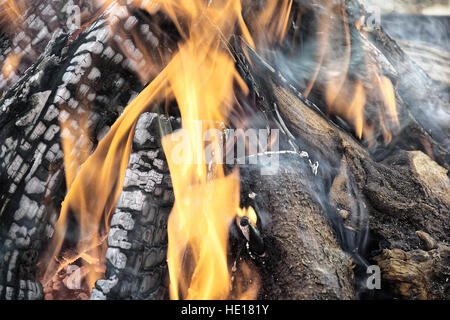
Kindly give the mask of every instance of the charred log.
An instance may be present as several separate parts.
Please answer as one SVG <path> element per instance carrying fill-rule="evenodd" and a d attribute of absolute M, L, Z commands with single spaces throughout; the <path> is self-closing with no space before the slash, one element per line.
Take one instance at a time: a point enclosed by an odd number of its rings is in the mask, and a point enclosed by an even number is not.
<path fill-rule="evenodd" d="M 360 254 L 369 261 L 385 249 L 417 250 L 421 246 L 421 242 L 415 231 L 423 231 L 432 235 L 439 242 L 449 242 L 447 222 L 450 216 L 449 201 L 446 191 L 450 186 L 446 170 L 421 152 L 398 151 L 381 162 L 376 162 L 367 150 L 349 134 L 325 118 L 318 108 L 304 97 L 273 71 L 271 79 L 257 77 L 262 71 L 257 68 L 263 68 L 267 71 L 274 70 L 265 62 L 260 59 L 258 64 L 253 64 L 253 69 L 247 65 L 243 67 L 245 76 L 263 98 L 263 107 L 267 114 L 274 113 L 273 108 L 276 107 L 288 129 L 296 138 L 296 143 L 306 149 L 314 159 L 320 161 L 319 176 L 323 179 L 331 204 L 336 212 L 341 213 L 344 230 L 337 229 L 343 248 L 350 252 L 355 252 Z M 447 273 L 444 267 L 432 277 L 437 277 L 444 286 Z M 366 223 L 370 231 L 370 242 L 365 253 L 364 247 Z M 390 281 L 397 279 L 390 274 Z M 349 235 L 354 234 L 354 239 L 349 239 Z M 425 255 L 428 259 L 432 259 L 430 255 Z"/>
<path fill-rule="evenodd" d="M 308 163 L 298 155 L 281 155 L 279 161 L 280 168 L 275 175 L 260 175 L 260 166 L 245 166 L 241 168 L 241 183 L 243 187 L 243 197 L 247 197 L 251 192 L 255 198 L 253 204 L 257 209 L 262 222 L 262 231 L 266 252 L 264 257 L 256 260 L 256 264 L 261 276 L 261 290 L 258 297 L 262 299 L 291 299 L 295 300 L 304 299 L 355 299 L 354 277 L 351 259 L 340 247 L 327 216 L 326 209 L 322 205 L 316 183 L 316 179 Z"/>
<path fill-rule="evenodd" d="M 1 236 L 5 244 L 1 250 L 2 264 L 1 271 L 2 283 L 1 298 L 27 298 L 21 281 L 34 281 L 36 274 L 36 264 L 43 245 L 53 233 L 53 227 L 56 222 L 65 191 L 64 180 L 63 154 L 60 142 L 61 127 L 60 123 L 84 113 L 89 117 L 87 128 L 91 137 L 91 151 L 97 143 L 106 133 L 133 96 L 142 89 L 142 84 L 127 67 L 121 64 L 123 56 L 107 45 L 109 37 L 107 24 L 101 16 L 68 45 L 68 35 L 57 33 L 39 59 L 27 72 L 4 96 L 1 101 L 2 111 L 1 120 L 2 154 L 0 178 L 2 182 L 1 213 Z M 40 298 L 41 294 L 30 294 L 28 298 Z M 77 126 L 77 122 L 71 122 L 72 126 Z M 112 97 L 109 92 L 117 92 Z M 118 62 L 117 57 L 122 57 Z"/>

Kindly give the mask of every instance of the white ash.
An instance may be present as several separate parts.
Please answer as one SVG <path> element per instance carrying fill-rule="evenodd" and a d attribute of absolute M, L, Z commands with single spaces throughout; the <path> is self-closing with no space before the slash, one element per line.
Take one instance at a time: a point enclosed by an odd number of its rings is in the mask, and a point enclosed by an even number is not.
<path fill-rule="evenodd" d="M 91 295 L 90 300 L 106 300 L 106 296 L 99 290 L 95 288 L 92 291 Z M 100 281 L 99 279 L 97 282 Z"/>
<path fill-rule="evenodd" d="M 23 160 L 21 156 L 20 155 L 16 155 L 16 156 L 12 163 L 9 167 L 7 171 L 7 172 L 9 176 L 13 176 L 13 173 L 17 172 L 22 164 L 23 162 Z"/>
<path fill-rule="evenodd" d="M 55 137 L 55 136 L 59 131 L 59 126 L 55 125 L 57 124 L 52 124 L 47 130 L 45 133 L 44 138 L 44 139 L 48 141 L 52 141 Z"/>
<path fill-rule="evenodd" d="M 112 59 L 115 53 L 115 52 L 111 47 L 107 47 L 103 52 L 102 55 L 103 55 L 109 59 Z"/>
<path fill-rule="evenodd" d="M 31 99 L 33 106 L 27 114 L 18 120 L 15 124 L 16 126 L 20 127 L 28 125 L 32 123 L 38 118 L 42 111 L 42 110 L 46 103 L 50 94 L 51 94 L 51 91 L 44 91 L 46 92 L 37 93 L 32 96 Z"/>
<path fill-rule="evenodd" d="M 132 16 L 131 16 L 125 21 L 124 25 L 124 29 L 128 31 L 129 31 L 136 25 L 138 21 L 136 17 Z"/>
<path fill-rule="evenodd" d="M 131 214 L 131 213 L 123 211 L 118 211 L 112 216 L 111 223 L 111 227 L 119 226 L 128 231 L 133 229 L 135 224 L 135 223 Z"/>
<path fill-rule="evenodd" d="M 99 77 L 100 79 L 101 74 L 100 70 L 97 68 L 95 67 L 91 69 L 91 71 L 88 76 L 88 79 L 94 81 L 98 79 Z"/>
<path fill-rule="evenodd" d="M 116 64 L 118 64 L 123 61 L 124 58 L 122 54 L 118 53 L 114 56 L 113 61 Z"/>
<path fill-rule="evenodd" d="M 35 194 L 43 194 L 45 191 L 46 187 L 44 182 L 40 180 L 36 177 L 34 177 L 26 184 L 25 188 L 25 192 L 30 195 Z M 26 204 L 24 203 L 24 205 L 28 205 Z M 22 205 L 21 203 L 21 207 L 22 209 Z M 23 197 L 27 198 L 26 196 Z"/>
<path fill-rule="evenodd" d="M 119 228 L 117 227 L 112 227 L 109 232 L 108 237 L 108 246 L 111 247 L 116 247 L 127 250 L 131 249 L 132 245 L 127 240 L 127 231 Z"/>
<path fill-rule="evenodd" d="M 102 279 L 98 280 L 96 284 L 101 288 L 103 293 L 106 294 L 110 293 L 110 292 L 117 284 L 119 280 L 117 276 L 115 275 L 108 279 L 109 280 Z"/>
<path fill-rule="evenodd" d="M 59 112 L 57 108 L 56 108 L 54 104 L 50 105 L 44 117 L 44 120 L 49 122 L 55 119 L 59 114 Z"/>
<path fill-rule="evenodd" d="M 29 151 L 31 149 L 31 145 L 28 141 L 24 140 L 20 146 L 20 149 L 24 151 Z"/>
<path fill-rule="evenodd" d="M 142 206 L 144 202 L 145 196 L 140 190 L 136 190 L 138 191 L 126 191 L 122 192 L 120 196 L 117 204 L 117 208 L 120 209 L 129 209 L 133 210 L 138 211 L 142 210 Z"/>
<path fill-rule="evenodd" d="M 10 239 L 14 241 L 16 247 L 20 249 L 25 248 L 29 245 L 31 240 L 28 235 L 28 231 L 27 231 L 26 227 L 17 225 L 16 223 L 12 223 L 8 234 Z"/>
<path fill-rule="evenodd" d="M 43 143 L 39 143 L 39 144 L 34 155 L 33 163 L 31 168 L 25 179 L 26 182 L 29 183 L 28 182 L 34 175 L 36 171 L 40 165 L 44 154 L 47 148 L 47 145 Z"/>
<path fill-rule="evenodd" d="M 31 141 L 35 141 L 36 140 L 42 136 L 46 130 L 47 129 L 44 123 L 43 122 L 39 122 L 36 126 L 31 135 L 30 138 Z"/>
<path fill-rule="evenodd" d="M 14 182 L 18 184 L 25 174 L 29 167 L 29 165 L 25 163 L 20 167 L 20 168 L 17 173 L 15 179 L 14 177 Z"/>
<path fill-rule="evenodd" d="M 39 204 L 31 199 L 25 195 L 23 195 L 20 200 L 19 209 L 15 212 L 14 217 L 15 221 L 19 221 L 26 217 L 31 220 L 35 218 L 37 216 L 41 216 L 43 212 L 43 208 L 39 206 Z M 27 185 L 31 183 L 31 181 L 27 184 Z"/>
<path fill-rule="evenodd" d="M 59 121 L 62 122 L 66 122 L 70 117 L 70 113 L 65 110 L 62 110 L 59 114 Z"/>

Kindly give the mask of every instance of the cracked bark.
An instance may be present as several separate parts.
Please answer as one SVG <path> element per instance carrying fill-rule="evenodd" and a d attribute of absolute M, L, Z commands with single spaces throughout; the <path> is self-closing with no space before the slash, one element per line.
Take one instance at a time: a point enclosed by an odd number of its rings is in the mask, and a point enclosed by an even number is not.
<path fill-rule="evenodd" d="M 68 34 L 56 31 L 40 57 L 4 95 L 0 102 L 1 113 L 0 118 L 0 179 L 1 183 L 0 210 L 0 238 L 3 244 L 0 250 L 0 299 L 39 299 L 43 297 L 41 285 L 36 283 L 37 261 L 53 231 L 65 193 L 63 157 L 60 141 L 60 121 L 65 121 L 75 115 L 89 114 L 88 126 L 92 150 L 105 134 L 129 102 L 144 87 L 135 74 L 133 61 L 125 59 L 106 24 L 104 17 L 100 16 L 74 39 L 70 39 Z M 169 38 L 163 39 L 164 35 L 159 27 L 150 23 L 143 32 L 140 26 L 148 22 L 147 17 L 138 16 L 134 28 L 147 35 L 151 33 L 153 38 L 146 37 L 148 51 L 166 49 L 173 43 Z M 161 39 L 160 47 L 155 47 L 155 41 L 157 35 Z M 164 60 L 164 55 L 158 55 L 154 62 Z M 70 122 L 71 126 L 76 126 L 76 122 Z M 116 27 L 123 27 L 124 21 Z"/>

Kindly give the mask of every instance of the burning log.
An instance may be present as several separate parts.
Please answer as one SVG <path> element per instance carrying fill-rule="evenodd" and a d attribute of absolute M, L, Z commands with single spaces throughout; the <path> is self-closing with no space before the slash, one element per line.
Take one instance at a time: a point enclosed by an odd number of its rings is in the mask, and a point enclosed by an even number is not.
<path fill-rule="evenodd" d="M 63 153 L 59 140 L 61 131 L 60 122 L 69 119 L 74 113 L 73 108 L 79 112 L 92 110 L 87 104 L 84 95 L 79 93 L 83 86 L 89 90 L 92 83 L 87 76 L 98 69 L 86 67 L 81 56 L 91 59 L 101 53 L 96 50 L 100 41 L 101 21 L 88 30 L 80 40 L 66 48 L 67 38 L 63 35 L 55 36 L 39 60 L 16 85 L 7 92 L 1 102 L 3 112 L 1 117 L 3 142 L 2 149 L 1 177 L 2 183 L 1 214 L 2 222 L 1 226 L 3 242 L 7 245 L 2 248 L 2 276 L 5 281 L 2 290 L 2 297 L 11 298 L 20 297 L 19 282 L 34 281 L 37 261 L 42 246 L 53 233 L 53 227 L 58 217 L 59 205 L 64 195 L 64 188 L 60 187 L 64 180 L 63 161 Z M 89 128 L 97 137 L 116 118 L 119 107 L 123 107 L 123 98 L 129 99 L 131 92 L 125 90 L 119 99 L 99 102 L 99 111 L 93 111 L 89 116 Z M 75 79 L 84 75 L 86 83 L 79 82 L 79 87 L 71 88 L 70 84 Z M 113 80 L 104 88 L 111 91 L 115 84 Z M 75 53 L 82 45 L 85 49 L 82 55 Z M 120 70 L 116 76 L 120 80 Z M 59 75 L 55 79 L 51 76 L 55 74 Z M 39 296 L 36 292 L 35 298 Z"/>
<path fill-rule="evenodd" d="M 369 31 L 360 20 L 367 14 L 357 0 L 334 5 L 325 1 L 258 1 L 241 2 L 195 1 L 188 5 L 137 8 L 107 1 L 99 8 L 82 2 L 84 24 L 70 34 L 56 32 L 48 43 L 49 31 L 35 49 L 41 56 L 32 64 L 9 55 L 5 59 L 2 85 L 10 86 L 0 101 L 0 299 L 71 298 L 90 299 L 159 299 L 180 298 L 347 299 L 384 296 L 411 299 L 448 298 L 450 213 L 448 128 L 427 114 L 448 107 L 445 95 L 380 27 Z M 282 151 L 268 149 L 245 156 L 259 159 L 255 165 L 218 163 L 199 155 L 209 149 L 215 160 L 229 157 L 220 153 L 219 143 L 229 130 L 253 127 L 280 130 L 280 136 L 269 134 L 269 140 L 279 140 Z M 366 289 L 366 268 L 375 263 L 382 269 L 383 283 L 381 293 Z M 69 266 L 81 267 L 84 285 L 71 295 L 59 287 L 66 285 Z M 280 169 L 272 175 L 261 175 L 261 158 L 275 155 Z M 182 138 L 187 131 L 191 136 L 182 142 L 190 161 L 178 163 L 174 138 Z M 308 61 L 301 72 L 288 70 L 299 57 Z M 27 46 L 32 38 L 26 38 L 12 41 L 13 49 Z M 206 143 L 195 139 L 209 131 L 218 133 Z M 205 124 L 198 135 L 196 121 L 201 119 Z M 54 28 L 66 30 L 59 22 Z"/>
<path fill-rule="evenodd" d="M 74 154 L 84 152 L 90 153 L 107 132 L 132 97 L 142 89 L 142 84 L 131 71 L 119 48 L 110 42 L 111 35 L 104 17 L 99 17 L 71 41 L 67 34 L 56 32 L 42 55 L 14 86 L 9 89 L 1 99 L 2 112 L 0 120 L 2 138 L 0 172 L 1 187 L 0 212 L 1 239 L 5 246 L 0 247 L 0 297 L 8 299 L 42 299 L 40 284 L 35 282 L 38 260 L 49 238 L 54 235 L 54 229 L 65 194 L 64 180 L 68 181 L 70 169 L 75 173 L 84 160 L 64 169 L 64 153 L 59 138 L 65 134 L 68 139 L 76 138 L 80 131 L 80 114 L 84 114 L 87 122 L 79 139 L 84 141 L 84 146 L 78 145 L 76 150 L 71 150 Z M 154 34 L 160 32 L 155 29 Z"/>
<path fill-rule="evenodd" d="M 429 76 L 412 61 L 392 38 L 379 26 L 367 32 L 367 35 L 370 40 L 385 56 L 395 68 L 400 76 L 398 84 L 398 91 L 402 98 L 408 105 L 410 111 L 414 117 L 422 126 L 441 146 L 448 153 L 450 149 L 448 126 L 442 125 L 438 118 L 429 117 L 429 114 L 444 112 L 448 114 L 448 108 L 449 98 L 445 88 L 437 85 L 431 80 Z M 365 11 L 362 5 L 357 1 L 348 1 L 348 14 L 356 20 L 365 15 Z M 441 106 L 444 106 L 444 110 L 440 110 Z M 446 158 L 447 163 L 449 158 Z"/>

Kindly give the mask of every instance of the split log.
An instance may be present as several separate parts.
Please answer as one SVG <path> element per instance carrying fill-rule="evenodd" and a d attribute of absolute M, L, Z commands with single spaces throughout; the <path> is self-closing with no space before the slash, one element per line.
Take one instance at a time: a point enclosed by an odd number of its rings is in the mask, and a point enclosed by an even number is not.
<path fill-rule="evenodd" d="M 448 299 L 449 284 L 447 280 L 450 275 L 450 247 L 441 243 L 437 248 L 429 251 L 418 249 L 405 252 L 399 249 L 384 249 L 381 254 L 373 258 L 381 268 L 385 283 L 388 287 L 388 291 L 393 292 L 393 295 L 403 297 L 410 299 L 436 299 L 443 300 Z"/>

